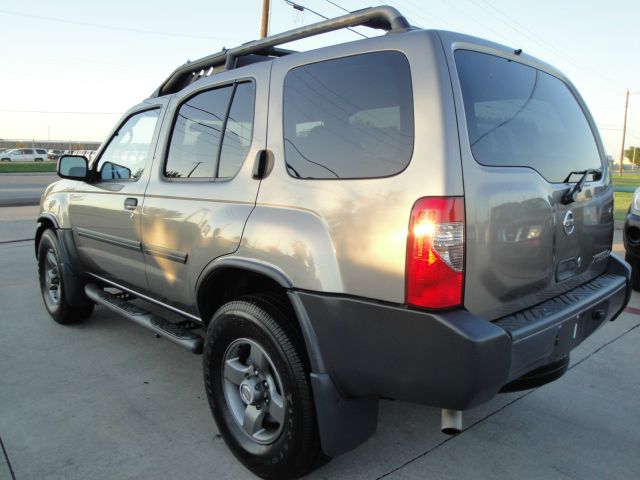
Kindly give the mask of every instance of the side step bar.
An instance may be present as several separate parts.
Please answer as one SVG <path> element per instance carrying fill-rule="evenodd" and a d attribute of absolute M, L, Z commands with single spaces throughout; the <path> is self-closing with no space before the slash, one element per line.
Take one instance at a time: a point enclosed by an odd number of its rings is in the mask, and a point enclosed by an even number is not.
<path fill-rule="evenodd" d="M 86 284 L 85 291 L 86 295 L 92 300 L 98 304 L 102 305 L 132 321 L 142 326 L 192 352 L 198 354 L 202 353 L 204 340 L 202 336 L 190 330 L 179 323 L 174 323 L 151 313 L 128 301 L 115 295 L 105 291 L 94 283 Z"/>

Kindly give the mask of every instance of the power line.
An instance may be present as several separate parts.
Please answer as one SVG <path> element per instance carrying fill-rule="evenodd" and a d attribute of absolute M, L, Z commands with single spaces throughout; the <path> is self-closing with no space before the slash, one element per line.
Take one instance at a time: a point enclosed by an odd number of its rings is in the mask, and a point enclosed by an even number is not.
<path fill-rule="evenodd" d="M 89 115 L 122 115 L 124 112 L 93 112 L 71 111 L 55 111 L 33 110 L 20 110 L 4 109 L 0 109 L 0 112 L 7 113 L 25 113 L 48 114 L 66 114 Z"/>
<path fill-rule="evenodd" d="M 624 129 L 620 126 L 603 126 L 599 124 L 597 124 L 597 126 L 599 130 L 612 131 L 621 131 Z M 640 137 L 640 133 L 634 131 L 627 128 L 626 130 L 626 134 L 631 136 Z"/>
<path fill-rule="evenodd" d="M 640 135 L 637 135 L 628 131 L 627 130 L 627 135 L 631 136 L 637 139 L 640 139 Z"/>
<path fill-rule="evenodd" d="M 186 34 L 137 29 L 134 28 L 95 23 L 78 21 L 40 15 L 30 14 L 2 9 L 0 9 L 0 14 L 10 15 L 61 23 L 84 26 L 95 28 L 100 28 L 110 30 L 123 31 L 141 34 L 145 34 L 183 38 L 202 39 L 223 41 L 230 40 L 238 41 L 241 39 L 233 38 L 228 38 Z"/>
<path fill-rule="evenodd" d="M 329 18 L 309 8 L 302 5 L 296 3 L 290 0 L 282 0 L 296 10 L 303 12 L 306 10 L 326 20 L 330 19 Z M 354 28 L 347 27 L 348 30 L 360 36 L 365 38 L 369 38 L 369 37 L 353 29 Z"/>
<path fill-rule="evenodd" d="M 499 20 L 520 35 L 527 37 L 535 43 L 554 52 L 568 62 L 581 69 L 596 75 L 608 83 L 616 84 L 617 81 L 603 74 L 597 70 L 576 60 L 559 49 L 555 45 L 538 35 L 533 31 L 517 21 L 496 7 L 487 0 L 480 0 L 486 5 L 493 10 L 493 17 Z M 490 15 L 492 15 L 479 5 L 475 5 Z M 518 28 L 514 27 L 513 25 L 517 26 Z M 473 0 L 468 1 L 473 2 Z"/>
<path fill-rule="evenodd" d="M 422 14 L 422 9 L 425 5 L 419 5 L 409 0 L 405 0 L 402 6 L 398 5 L 393 5 L 390 0 L 383 2 L 394 6 L 400 10 L 409 12 L 411 17 L 416 18 L 422 21 L 424 25 L 434 24 L 439 22 L 452 29 L 455 28 L 453 24 L 442 17 L 436 15 L 431 11 L 427 12 L 430 19 L 425 18 Z M 416 26 L 422 29 L 421 25 L 412 22 Z"/>
<path fill-rule="evenodd" d="M 334 2 L 330 0 L 325 0 L 326 2 L 331 4 L 340 9 L 344 11 L 344 12 L 351 13 L 351 11 Z"/>
<path fill-rule="evenodd" d="M 500 37 L 508 43 L 512 41 L 503 34 L 481 22 L 474 16 L 468 14 L 462 10 L 450 3 L 445 2 L 445 0 L 440 1 L 449 8 L 455 10 L 459 14 L 467 18 L 478 25 L 487 30 Z"/>

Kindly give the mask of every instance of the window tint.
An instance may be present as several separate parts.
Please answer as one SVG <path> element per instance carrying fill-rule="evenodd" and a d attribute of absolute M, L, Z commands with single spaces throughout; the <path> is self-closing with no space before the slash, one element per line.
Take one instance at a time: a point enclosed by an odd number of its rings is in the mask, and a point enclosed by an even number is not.
<path fill-rule="evenodd" d="M 229 114 L 226 125 L 218 172 L 218 177 L 232 177 L 237 173 L 242 165 L 247 154 L 251 143 L 254 103 L 254 87 L 253 83 L 243 83 L 237 85 L 233 98 L 233 102 Z"/>
<path fill-rule="evenodd" d="M 159 114 L 159 109 L 154 109 L 135 114 L 127 119 L 112 138 L 100 158 L 98 168 L 102 180 L 125 179 L 138 179 L 144 170 L 148 158 L 152 140 Z"/>
<path fill-rule="evenodd" d="M 570 172 L 602 167 L 594 137 L 582 110 L 567 86 L 558 78 L 528 66 L 491 55 L 462 50 L 458 50 L 454 54 L 462 91 L 472 153 L 478 163 L 490 166 L 524 166 L 533 168 L 550 182 L 562 182 Z"/>
<path fill-rule="evenodd" d="M 165 168 L 165 176 L 171 178 L 198 178 L 231 177 L 239 170 L 250 147 L 253 122 L 254 96 L 254 83 L 246 82 L 203 92 L 191 98 L 180 107 L 175 122 Z M 221 158 L 218 163 L 218 152 Z"/>
<path fill-rule="evenodd" d="M 215 176 L 215 165 L 221 138 L 221 133 L 233 86 L 229 86 L 212 90 L 208 90 L 193 97 L 180 107 L 175 122 L 165 168 L 165 176 L 172 178 L 211 178 Z"/>
<path fill-rule="evenodd" d="M 286 75 L 284 87 L 284 140 L 286 165 L 290 175 L 300 178 L 330 179 L 335 178 L 364 178 L 388 176 L 398 173 L 408 165 L 412 153 L 414 132 L 412 90 L 409 64 L 400 52 L 378 52 L 325 61 L 295 68 Z"/>

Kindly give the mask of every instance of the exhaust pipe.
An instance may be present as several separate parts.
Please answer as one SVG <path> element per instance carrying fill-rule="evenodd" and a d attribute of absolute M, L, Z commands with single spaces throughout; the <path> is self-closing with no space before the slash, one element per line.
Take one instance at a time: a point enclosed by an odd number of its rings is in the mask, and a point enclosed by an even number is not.
<path fill-rule="evenodd" d="M 449 435 L 455 435 L 461 433 L 462 429 L 462 411 L 458 410 L 442 409 L 441 418 L 441 429 L 442 433 Z"/>

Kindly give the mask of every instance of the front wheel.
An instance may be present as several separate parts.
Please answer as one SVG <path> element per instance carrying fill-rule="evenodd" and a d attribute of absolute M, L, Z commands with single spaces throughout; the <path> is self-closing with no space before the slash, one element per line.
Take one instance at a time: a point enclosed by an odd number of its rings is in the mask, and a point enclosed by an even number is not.
<path fill-rule="evenodd" d="M 62 273 L 62 259 L 60 251 L 60 246 L 54 230 L 48 229 L 43 232 L 38 248 L 38 267 L 41 292 L 46 310 L 57 323 L 64 324 L 70 324 L 79 322 L 90 316 L 94 307 L 94 303 L 84 306 L 72 306 L 66 301 L 65 288 Z"/>
<path fill-rule="evenodd" d="M 309 369 L 303 344 L 282 303 L 263 297 L 245 297 L 222 306 L 214 315 L 208 329 L 203 358 L 205 387 L 210 406 L 221 435 L 236 457 L 255 474 L 265 479 L 283 479 L 298 478 L 316 468 L 326 459 L 321 451 L 309 376 Z"/>

